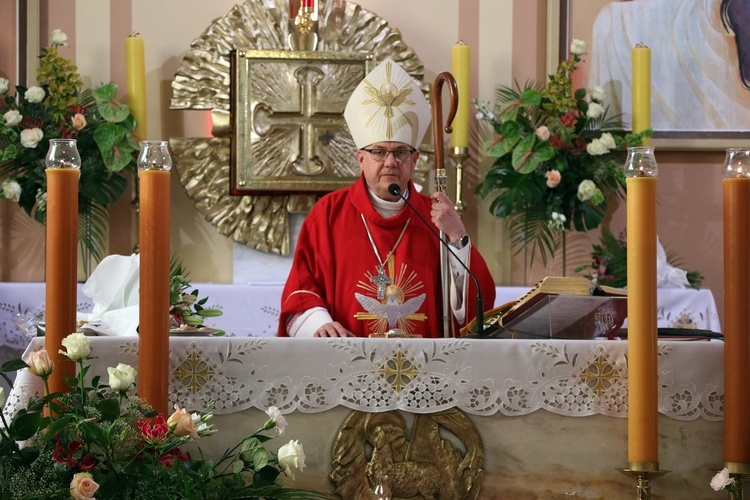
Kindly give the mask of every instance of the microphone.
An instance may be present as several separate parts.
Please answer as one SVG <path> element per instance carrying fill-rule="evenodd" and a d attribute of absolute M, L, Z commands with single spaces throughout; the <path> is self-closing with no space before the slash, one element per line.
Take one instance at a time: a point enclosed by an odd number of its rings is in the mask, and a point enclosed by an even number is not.
<path fill-rule="evenodd" d="M 483 312 L 483 300 L 480 286 L 478 280 L 473 272 L 469 268 L 456 254 L 448 243 L 441 238 L 439 234 L 428 221 L 424 218 L 420 212 L 413 207 L 406 197 L 402 195 L 400 186 L 395 183 L 391 183 L 388 188 L 389 193 L 402 199 L 410 208 L 422 221 L 425 225 L 437 238 L 444 247 L 454 256 L 456 260 L 467 272 L 474 282 L 477 289 L 477 295 L 475 304 L 476 312 L 477 336 L 482 336 L 484 327 Z"/>

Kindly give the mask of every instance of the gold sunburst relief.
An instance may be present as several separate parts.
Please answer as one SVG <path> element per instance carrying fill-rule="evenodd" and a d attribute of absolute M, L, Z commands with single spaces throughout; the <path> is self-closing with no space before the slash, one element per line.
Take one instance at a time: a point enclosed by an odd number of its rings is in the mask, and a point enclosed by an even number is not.
<path fill-rule="evenodd" d="M 172 82 L 171 109 L 212 110 L 214 138 L 171 138 L 169 142 L 173 152 L 175 167 L 181 182 L 198 210 L 222 234 L 259 251 L 283 255 L 290 254 L 289 213 L 308 211 L 315 201 L 317 194 L 245 194 L 231 195 L 231 122 L 229 118 L 231 106 L 231 55 L 233 51 L 265 50 L 286 51 L 289 31 L 289 8 L 286 1 L 266 0 L 262 2 L 247 1 L 232 8 L 224 17 L 214 20 L 199 38 L 193 41 Z M 424 66 L 412 49 L 405 44 L 399 31 L 373 13 L 353 3 L 337 0 L 319 0 L 318 5 L 318 51 L 368 53 L 374 65 L 387 58 L 394 60 L 419 82 L 423 81 Z M 416 184 L 426 185 L 431 167 L 431 157 L 426 147 L 414 176 Z"/>

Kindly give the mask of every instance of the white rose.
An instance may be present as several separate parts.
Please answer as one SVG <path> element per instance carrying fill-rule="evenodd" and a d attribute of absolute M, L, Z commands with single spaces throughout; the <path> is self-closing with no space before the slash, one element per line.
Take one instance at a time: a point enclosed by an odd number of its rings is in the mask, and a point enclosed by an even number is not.
<path fill-rule="evenodd" d="M 277 454 L 277 458 L 280 466 L 288 476 L 294 479 L 294 469 L 304 470 L 305 466 L 305 456 L 302 446 L 298 440 L 290 440 L 287 444 L 280 447 Z"/>
<path fill-rule="evenodd" d="M 596 185 L 593 181 L 586 179 L 579 184 L 577 195 L 578 199 L 582 202 L 589 200 L 595 193 L 597 189 Z"/>
<path fill-rule="evenodd" d="M 0 77 L 0 94 L 2 94 L 6 93 L 9 89 L 10 83 L 8 79 Z"/>
<path fill-rule="evenodd" d="M 20 196 L 22 192 L 22 189 L 19 183 L 12 179 L 8 178 L 3 181 L 2 184 L 3 197 L 11 201 L 16 202 L 20 201 Z"/>
<path fill-rule="evenodd" d="M 120 363 L 115 367 L 108 367 L 107 370 L 109 374 L 109 385 L 114 391 L 123 392 L 128 390 L 134 383 L 137 372 L 131 365 Z"/>
<path fill-rule="evenodd" d="M 571 54 L 578 55 L 582 55 L 586 53 L 587 47 L 586 42 L 578 39 L 572 39 L 570 46 L 570 50 Z"/>
<path fill-rule="evenodd" d="M 600 139 L 605 148 L 611 150 L 616 148 L 616 144 L 614 139 L 611 133 L 603 133 Z"/>
<path fill-rule="evenodd" d="M 62 346 L 66 348 L 67 352 L 60 350 L 60 354 L 66 355 L 70 360 L 75 361 L 82 359 L 88 356 L 91 352 L 90 345 L 90 339 L 80 332 L 76 332 L 69 335 L 61 341 Z"/>
<path fill-rule="evenodd" d="M 544 141 L 548 140 L 550 136 L 550 132 L 547 126 L 543 125 L 539 127 L 538 127 L 535 132 L 536 136 L 541 140 Z"/>
<path fill-rule="evenodd" d="M 592 119 L 598 118 L 604 113 L 605 109 L 603 106 L 595 102 L 591 102 L 588 106 L 587 113 L 586 111 L 586 116 Z"/>
<path fill-rule="evenodd" d="M 30 148 L 35 148 L 44 136 L 43 131 L 39 128 L 33 128 L 31 129 L 25 129 L 21 131 L 20 138 L 21 143 L 23 147 Z"/>
<path fill-rule="evenodd" d="M 66 34 L 60 29 L 54 29 L 51 34 L 51 40 L 53 45 L 65 45 L 68 38 Z"/>
<path fill-rule="evenodd" d="M 45 93 L 44 89 L 38 86 L 33 86 L 28 88 L 24 94 L 26 100 L 32 103 L 38 103 L 42 102 L 46 94 Z"/>
<path fill-rule="evenodd" d="M 606 99 L 606 92 L 604 88 L 600 86 L 596 86 L 588 90 L 592 101 L 600 103 Z"/>
<path fill-rule="evenodd" d="M 609 151 L 600 139 L 594 139 L 587 145 L 586 150 L 589 155 L 594 156 L 602 155 L 608 153 Z"/>
<path fill-rule="evenodd" d="M 13 109 L 6 112 L 3 116 L 7 125 L 11 127 L 18 125 L 23 119 L 23 115 L 17 110 Z"/>
<path fill-rule="evenodd" d="M 734 479 L 730 477 L 729 473 L 727 468 L 724 468 L 711 479 L 710 485 L 714 491 L 718 491 L 722 490 L 727 486 L 733 483 Z"/>

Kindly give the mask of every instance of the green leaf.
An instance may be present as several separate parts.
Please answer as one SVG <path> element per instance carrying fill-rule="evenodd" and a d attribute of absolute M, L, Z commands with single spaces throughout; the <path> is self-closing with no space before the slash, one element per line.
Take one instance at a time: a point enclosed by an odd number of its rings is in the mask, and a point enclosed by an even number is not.
<path fill-rule="evenodd" d="M 20 409 L 14 416 L 9 426 L 9 435 L 16 441 L 23 441 L 29 439 L 40 429 L 45 425 L 47 421 L 41 412 L 28 412 L 24 409 Z"/>
<path fill-rule="evenodd" d="M 104 399 L 97 404 L 96 407 L 101 413 L 102 420 L 107 421 L 113 421 L 120 416 L 120 408 L 119 401 L 113 398 L 111 399 Z"/>
<path fill-rule="evenodd" d="M 554 158 L 554 149 L 548 141 L 537 141 L 537 137 L 532 133 L 520 141 L 518 143 L 513 151 L 512 158 L 513 166 L 515 170 L 522 174 L 528 174 L 534 171 L 540 164 Z"/>
<path fill-rule="evenodd" d="M 121 103 L 117 100 L 117 86 L 113 83 L 109 83 L 98 88 L 93 93 L 97 106 L 97 110 L 104 120 L 115 123 L 124 121 L 131 114 L 128 106 Z"/>
<path fill-rule="evenodd" d="M 255 450 L 253 454 L 252 460 L 255 470 L 260 470 L 268 464 L 268 454 L 266 450 L 262 447 Z"/>

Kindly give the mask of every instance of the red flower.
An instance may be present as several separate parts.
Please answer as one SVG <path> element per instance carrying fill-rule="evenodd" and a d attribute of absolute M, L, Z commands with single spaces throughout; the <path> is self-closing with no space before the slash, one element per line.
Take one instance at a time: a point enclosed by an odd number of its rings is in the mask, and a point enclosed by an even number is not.
<path fill-rule="evenodd" d="M 56 443 L 55 448 L 52 455 L 54 460 L 61 463 L 65 463 L 69 467 L 75 466 L 76 462 L 73 457 L 74 453 L 83 445 L 80 441 L 72 441 L 68 446 L 66 450 L 59 440 L 55 439 Z"/>
<path fill-rule="evenodd" d="M 153 420 L 153 425 L 149 422 L 145 420 L 139 420 L 137 424 L 143 438 L 150 443 L 161 442 L 166 436 L 169 429 L 162 415 L 160 414 Z"/>
<path fill-rule="evenodd" d="M 561 118 L 561 123 L 567 128 L 572 128 L 576 121 L 577 117 L 575 113 L 571 111 L 567 111 Z"/>
<path fill-rule="evenodd" d="M 186 453 L 182 453 L 177 447 L 166 452 L 159 457 L 159 462 L 167 467 L 171 468 L 175 461 L 185 461 L 189 460 L 189 455 Z"/>
<path fill-rule="evenodd" d="M 552 135 L 549 140 L 550 144 L 556 149 L 561 149 L 563 146 L 563 141 L 556 135 Z"/>

